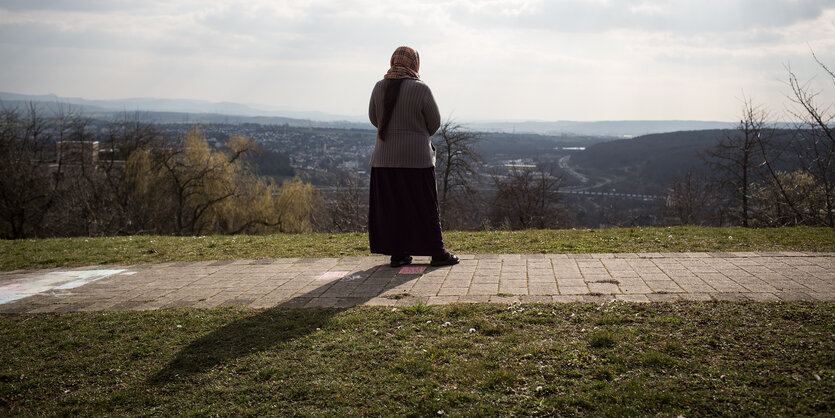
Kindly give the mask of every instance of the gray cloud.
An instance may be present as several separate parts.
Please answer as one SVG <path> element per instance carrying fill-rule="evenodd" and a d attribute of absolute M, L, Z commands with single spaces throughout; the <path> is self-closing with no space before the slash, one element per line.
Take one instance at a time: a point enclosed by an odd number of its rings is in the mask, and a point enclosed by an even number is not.
<path fill-rule="evenodd" d="M 105 1 L 97 0 L 4 0 L 0 5 L 0 9 L 4 9 L 14 11 L 71 11 L 94 12 L 126 10 L 145 9 L 150 9 L 156 6 L 160 2 L 152 0 L 145 1 L 141 0 L 109 0 Z"/>
<path fill-rule="evenodd" d="M 325 5 L 321 4 L 295 10 L 291 16 L 283 16 L 269 10 L 243 10 L 236 8 L 214 10 L 201 15 L 197 22 L 212 32 L 247 39 L 253 43 L 248 47 L 260 54 L 280 54 L 285 58 L 325 57 L 332 53 L 383 48 L 387 49 L 396 47 L 398 42 L 418 41 L 424 43 L 430 43 L 443 39 L 443 34 L 435 28 L 424 25 L 405 23 L 395 17 L 387 19 L 365 14 L 345 14 L 351 7 L 339 2 L 335 4 Z"/>
<path fill-rule="evenodd" d="M 507 26 L 521 28 L 535 28 L 566 32 L 594 32 L 623 29 L 692 33 L 697 32 L 727 32 L 778 28 L 817 18 L 826 10 L 835 8 L 831 0 L 689 0 L 683 1 L 645 0 L 619 0 L 615 2 L 593 2 L 577 0 L 555 2 L 542 2 L 532 7 L 513 10 L 494 7 L 477 7 L 457 5 L 451 13 L 467 24 Z"/>
<path fill-rule="evenodd" d="M 59 48 L 118 51 L 122 52 L 131 51 L 144 51 L 153 50 L 157 52 L 182 55 L 193 51 L 193 46 L 189 46 L 187 40 L 181 38 L 179 42 L 161 36 L 151 37 L 131 36 L 124 32 L 114 31 L 103 28 L 92 27 L 72 28 L 61 28 L 54 25 L 42 23 L 21 23 L 0 25 L 0 44 L 10 45 L 35 49 L 44 48 Z"/>
<path fill-rule="evenodd" d="M 466 115 L 536 117 L 593 118 L 623 114 L 623 104 L 642 96 L 641 110 L 648 118 L 674 114 L 673 107 L 681 106 L 681 117 L 709 118 L 724 114 L 721 93 L 766 91 L 775 80 L 782 81 L 783 65 L 790 60 L 805 72 L 810 45 L 826 63 L 833 60 L 835 26 L 819 24 L 821 15 L 835 16 L 835 2 L 819 0 L 644 0 L 537 1 L 515 0 L 422 0 L 417 2 L 256 0 L 237 2 L 219 0 L 119 1 L 0 0 L 0 55 L 8 58 L 0 70 L 0 90 L 121 98 L 135 94 L 257 102 L 296 106 L 332 112 L 362 113 L 369 85 L 386 70 L 390 51 L 404 43 L 422 51 L 426 76 L 447 108 Z M 610 97 L 601 104 L 588 98 Z M 588 107 L 573 104 L 588 99 Z M 699 114 L 688 113 L 703 105 Z M 496 86 L 486 93 L 484 85 Z"/>

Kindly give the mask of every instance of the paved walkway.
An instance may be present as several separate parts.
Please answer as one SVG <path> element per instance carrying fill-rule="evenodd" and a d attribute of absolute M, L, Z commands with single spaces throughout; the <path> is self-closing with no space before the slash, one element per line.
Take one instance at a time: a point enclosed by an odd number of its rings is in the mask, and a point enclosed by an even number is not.
<path fill-rule="evenodd" d="M 184 307 L 246 306 L 260 308 L 279 306 L 294 307 L 347 307 L 359 305 L 401 306 L 415 304 L 603 301 L 612 299 L 633 302 L 646 302 L 732 300 L 775 301 L 786 300 L 835 301 L 835 253 L 782 252 L 778 253 L 685 253 L 510 255 L 462 255 L 460 265 L 440 268 L 428 267 L 428 257 L 415 257 L 416 264 L 399 268 L 388 267 L 386 257 L 357 257 L 186 262 L 117 266 L 104 266 L 6 272 L 0 273 L 0 312 L 15 313 L 115 310 L 148 310 Z"/>

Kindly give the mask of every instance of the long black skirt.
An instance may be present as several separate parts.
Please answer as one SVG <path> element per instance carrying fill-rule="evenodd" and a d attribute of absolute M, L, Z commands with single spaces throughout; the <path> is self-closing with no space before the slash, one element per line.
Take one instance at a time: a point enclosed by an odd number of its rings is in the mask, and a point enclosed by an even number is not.
<path fill-rule="evenodd" d="M 437 192 L 434 167 L 424 168 L 402 168 L 372 167 L 371 174 L 368 224 L 370 247 L 372 253 L 399 256 L 408 255 L 431 256 L 440 256 L 445 253 L 440 222 Z"/>

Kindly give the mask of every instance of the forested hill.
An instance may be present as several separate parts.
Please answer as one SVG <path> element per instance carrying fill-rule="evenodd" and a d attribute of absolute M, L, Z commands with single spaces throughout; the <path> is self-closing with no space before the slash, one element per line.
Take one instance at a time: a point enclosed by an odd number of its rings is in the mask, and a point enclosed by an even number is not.
<path fill-rule="evenodd" d="M 575 163 L 584 167 L 627 173 L 650 168 L 654 171 L 669 173 L 693 165 L 700 165 L 699 156 L 709 149 L 713 147 L 722 139 L 732 134 L 734 130 L 702 130 L 700 131 L 686 131 L 646 135 L 630 139 L 622 139 L 591 145 L 583 152 L 578 154 L 572 158 Z"/>
<path fill-rule="evenodd" d="M 672 180 L 689 169 L 699 172 L 703 172 L 708 169 L 703 157 L 709 150 L 714 149 L 721 140 L 741 133 L 736 130 L 723 129 L 715 130 L 686 131 L 646 135 L 634 138 L 604 142 L 590 145 L 585 151 L 572 155 L 571 160 L 573 166 L 596 177 L 611 178 L 613 187 L 649 193 L 660 193 L 666 190 Z M 794 132 L 787 130 L 777 130 L 774 141 L 784 143 L 789 140 Z"/>

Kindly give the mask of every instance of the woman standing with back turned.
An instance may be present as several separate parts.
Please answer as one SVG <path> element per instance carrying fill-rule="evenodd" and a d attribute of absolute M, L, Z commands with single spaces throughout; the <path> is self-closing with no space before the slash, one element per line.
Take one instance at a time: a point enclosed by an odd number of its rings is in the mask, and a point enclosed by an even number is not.
<path fill-rule="evenodd" d="M 419 79 L 419 54 L 412 48 L 401 46 L 392 55 L 388 72 L 375 86 L 370 99 L 369 112 L 370 121 L 378 130 L 375 147 L 372 155 L 369 218 L 368 228 L 371 253 L 391 255 L 391 267 L 411 264 L 413 255 L 432 256 L 431 265 L 440 266 L 458 264 L 458 258 L 445 250 L 442 237 L 434 170 L 435 154 L 430 138 L 440 126 L 440 114 L 429 87 Z"/>

